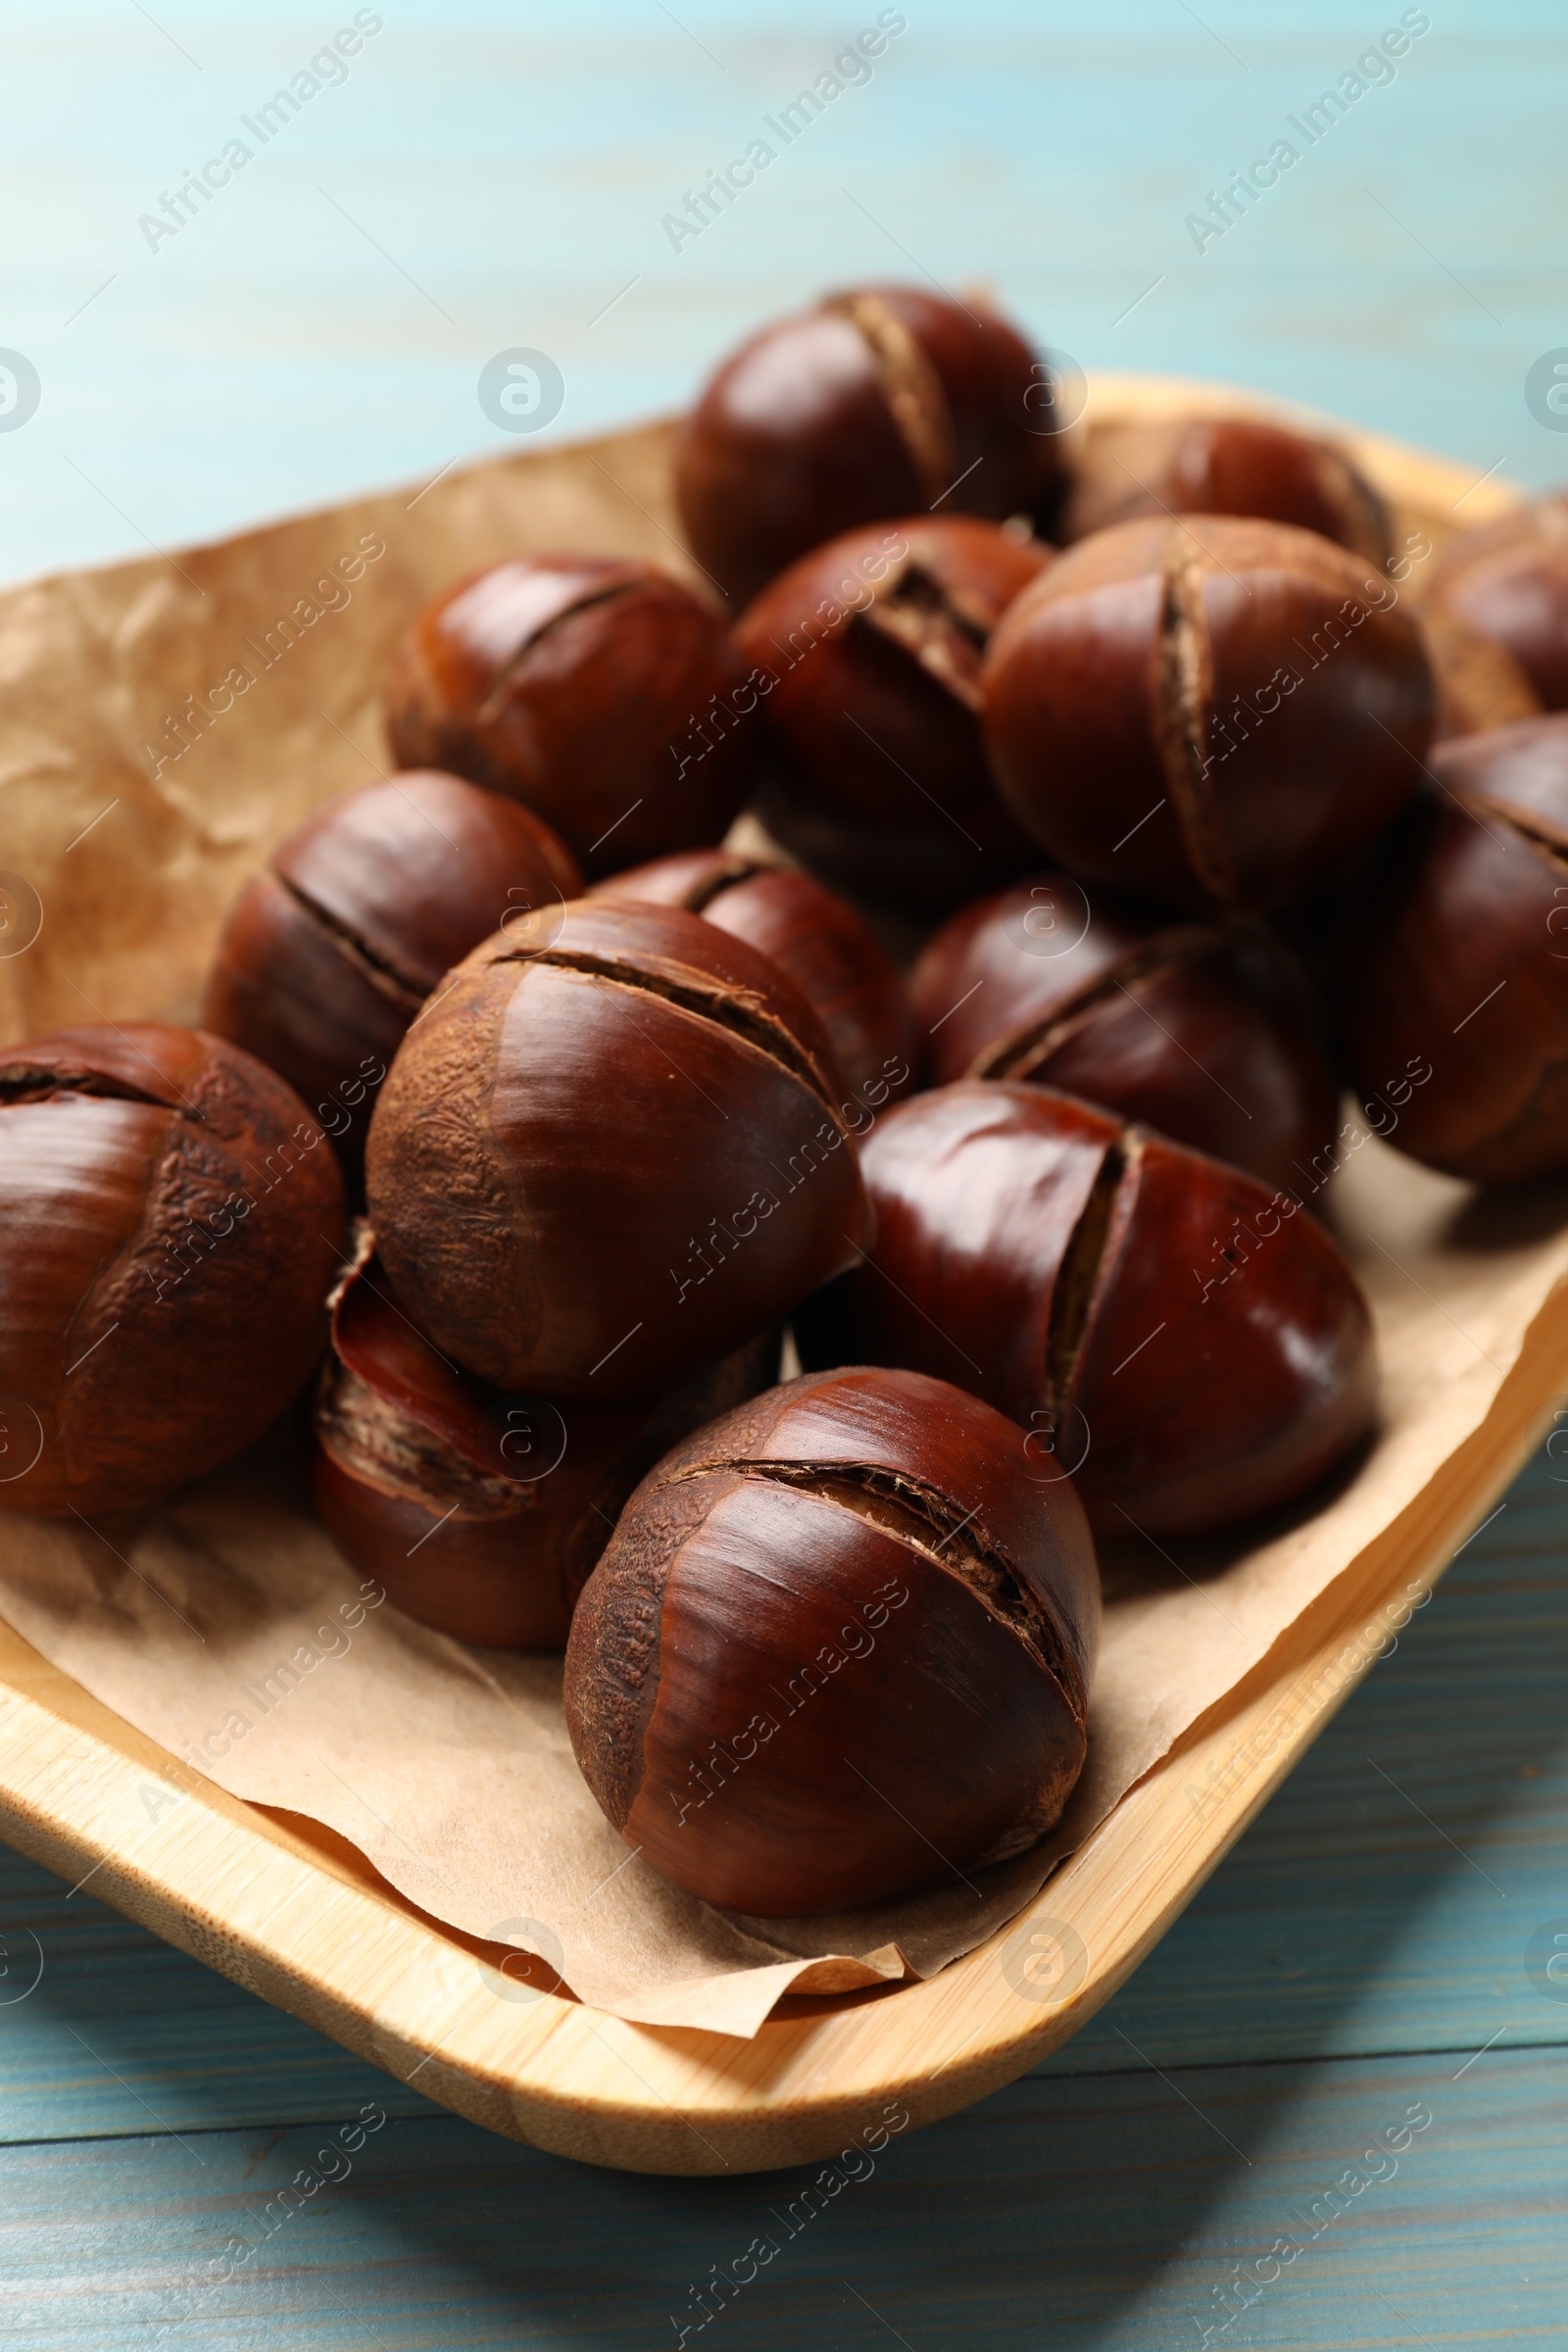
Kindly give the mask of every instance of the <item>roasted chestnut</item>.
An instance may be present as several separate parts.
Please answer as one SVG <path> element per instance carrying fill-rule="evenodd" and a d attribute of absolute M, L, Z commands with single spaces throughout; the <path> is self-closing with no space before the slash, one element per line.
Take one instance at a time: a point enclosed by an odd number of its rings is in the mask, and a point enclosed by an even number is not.
<path fill-rule="evenodd" d="M 1021 1433 L 991 1408 L 944 1383 L 904 1371 L 849 1370 L 792 1382 L 724 1416 L 668 1454 L 637 1489 L 581 1597 L 568 1642 L 564 1687 L 567 1727 L 582 1773 L 612 1824 L 665 1877 L 708 1901 L 767 1918 L 858 1909 L 943 1885 L 1024 1850 L 1056 1823 L 1086 1757 L 1086 1697 L 1101 1627 L 1098 1570 L 1083 1513 L 1067 1482 L 1041 1483 Z"/>
<path fill-rule="evenodd" d="M 816 1017 L 784 973 L 756 950 L 686 910 L 584 899 L 570 903 L 548 941 L 492 937 L 462 963 L 412 1029 L 384 1085 L 371 1123 L 366 1167 L 369 1213 L 384 1263 L 408 1313 L 447 1356 L 500 1387 L 594 1400 L 650 1395 L 745 1343 L 854 1257 L 867 1219 L 840 1075 Z"/>
<path fill-rule="evenodd" d="M 129 1022 L 68 1029 L 0 1050 L 0 1509 L 50 1514 L 104 1512 L 150 1503 L 243 1448 L 285 1408 L 309 1377 L 326 1336 L 324 1301 L 341 1244 L 342 1181 L 322 1131 L 281 1078 L 228 1042 L 186 1029 Z"/>
<path fill-rule="evenodd" d="M 688 542 L 703 566 L 736 605 L 744 604 L 794 558 L 858 524 L 939 506 L 1000 520 L 1038 508 L 1059 477 L 1051 376 L 1016 330 L 976 297 L 966 306 L 914 287 L 883 284 L 852 290 L 766 326 L 721 364 L 681 431 L 675 458 L 675 495 Z"/>
<path fill-rule="evenodd" d="M 776 756 L 764 769 L 758 808 L 775 838 L 824 879 L 850 892 L 917 912 L 941 911 L 1022 870 L 1039 856 L 1033 840 L 999 797 L 987 766 L 978 721 L 980 667 L 987 644 L 1004 612 L 1052 560 L 1045 545 L 972 518 L 913 516 L 843 535 L 795 564 L 749 608 L 737 625 L 736 642 L 766 690 L 765 711 Z"/>
<path fill-rule="evenodd" d="M 607 1406 L 497 1391 L 453 1364 L 419 1333 L 395 1297 L 368 1231 L 333 1298 L 331 1351 L 315 1398 L 314 1495 L 320 1520 L 352 1565 L 376 1578 L 396 1604 L 422 1622 L 462 1640 L 499 1647 L 562 1649 L 576 1598 L 636 1482 L 679 1437 L 767 1386 L 778 1370 L 778 1335 L 772 1332 L 660 1396 Z"/>
<path fill-rule="evenodd" d="M 1377 850 L 1342 932 L 1342 1027 L 1350 1075 L 1392 1144 L 1447 1173 L 1489 1183 L 1524 1181 L 1568 1168 L 1568 712 L 1548 714 L 1438 746 L 1428 760 L 1438 789 L 1424 795 Z"/>
<path fill-rule="evenodd" d="M 1187 908 L 1276 905 L 1382 830 L 1411 794 L 1432 728 L 1434 686 L 1418 624 L 1399 604 L 1396 582 L 1317 535 L 1289 526 L 1219 515 L 1122 523 L 1071 548 L 1008 609 L 993 637 L 981 676 L 986 739 L 1002 789 L 1047 849 L 1070 869 L 1124 891 Z"/>
<path fill-rule="evenodd" d="M 586 874 L 594 877 L 673 850 L 720 840 L 746 796 L 752 773 L 754 702 L 724 622 L 687 588 L 645 563 L 564 553 L 510 561 L 458 582 L 419 612 L 398 648 L 387 692 L 387 736 L 401 765 L 445 768 L 526 804 L 563 837 Z"/>
<path fill-rule="evenodd" d="M 581 875 L 566 846 L 531 810 L 452 775 L 413 770 L 333 801 L 284 840 L 231 910 L 208 980 L 203 1026 L 244 1047 L 287 1079 L 330 1133 L 347 1173 L 358 1178 L 373 1096 L 411 1021 L 448 969 L 497 927 L 545 920 L 581 889 Z"/>
<path fill-rule="evenodd" d="M 1420 616 L 1437 691 L 1436 736 L 1439 740 L 1503 725 L 1542 713 L 1545 706 L 1517 659 L 1499 641 L 1485 636 L 1442 606 L 1427 606 Z"/>
<path fill-rule="evenodd" d="M 1310 985 L 1297 958 L 1260 923 L 1181 921 L 1058 874 L 1046 872 L 958 912 L 931 939 L 911 974 L 910 995 L 925 1034 L 930 1081 L 938 1085 L 962 1077 L 1024 1081 L 1089 1099 L 1279 1186 L 1299 1185 L 1314 1154 L 1333 1143 L 1339 1126 L 1339 1089 L 1325 1052 L 1322 1018 Z"/>
<path fill-rule="evenodd" d="M 1434 616 L 1448 616 L 1502 645 L 1522 667 L 1546 710 L 1568 708 L 1568 491 L 1557 491 L 1455 537 L 1444 548 L 1435 564 L 1430 589 L 1430 610 Z"/>
<path fill-rule="evenodd" d="M 679 907 L 702 916 L 767 955 L 789 977 L 817 1013 L 853 1097 L 873 1109 L 912 1084 L 917 1054 L 914 1019 L 902 977 L 864 921 L 847 903 L 796 869 L 760 863 L 728 850 L 685 852 L 612 877 L 589 894 Z"/>
<path fill-rule="evenodd" d="M 867 1139 L 861 1157 L 878 1232 L 868 1262 L 795 1317 L 802 1360 L 897 1363 L 957 1382 L 1025 1426 L 1041 1471 L 1070 1476 L 1098 1531 L 1166 1536 L 1213 1531 L 1296 1499 L 1344 1460 L 1370 1431 L 1376 1398 L 1370 1311 L 1344 1256 L 1297 1197 L 1071 1099 L 1023 1086 L 961 1081 L 896 1105 Z"/>
<path fill-rule="evenodd" d="M 1385 504 L 1350 461 L 1330 443 L 1269 422 L 1244 417 L 1178 416 L 1106 427 L 1095 435 L 1078 466 L 1063 510 L 1061 536 L 1069 542 L 1134 517 L 1192 513 L 1270 519 L 1311 530 L 1349 549 L 1371 565 L 1383 565 L 1392 551 Z"/>

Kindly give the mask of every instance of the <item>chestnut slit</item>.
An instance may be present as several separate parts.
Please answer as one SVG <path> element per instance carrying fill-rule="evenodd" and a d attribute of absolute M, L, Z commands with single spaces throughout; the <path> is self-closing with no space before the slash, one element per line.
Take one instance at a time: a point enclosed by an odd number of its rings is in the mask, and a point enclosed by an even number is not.
<path fill-rule="evenodd" d="M 718 868 L 682 899 L 681 906 L 685 911 L 701 914 L 729 889 L 778 869 L 751 860 L 737 859 L 732 866 Z"/>
<path fill-rule="evenodd" d="M 389 1484 L 399 1494 L 429 1509 L 432 1471 L 443 1489 L 468 1516 L 499 1517 L 517 1515 L 534 1499 L 532 1490 L 477 1468 L 439 1436 L 386 1397 L 346 1363 L 337 1363 L 323 1375 L 318 1408 L 317 1433 L 339 1466 L 352 1476 Z"/>
<path fill-rule="evenodd" d="M 898 433 L 928 504 L 932 504 L 952 487 L 955 440 L 952 416 L 939 373 L 915 336 L 885 303 L 873 294 L 855 294 L 822 306 L 848 318 L 860 334 L 871 356 Z"/>
<path fill-rule="evenodd" d="M 307 919 L 328 936 L 378 992 L 392 1001 L 401 1012 L 417 1013 L 428 993 L 421 980 L 402 970 L 382 953 L 368 945 L 363 936 L 325 909 L 284 874 L 274 877 Z"/>
<path fill-rule="evenodd" d="M 1191 861 L 1205 890 L 1225 902 L 1237 896 L 1236 877 L 1210 776 L 1204 712 L 1208 695 L 1211 655 L 1202 596 L 1202 562 L 1184 545 L 1181 525 L 1174 525 L 1167 537 L 1157 662 L 1156 739 L 1171 804 Z"/>
<path fill-rule="evenodd" d="M 648 972 L 583 952 L 549 949 L 495 960 L 545 964 L 616 986 L 633 993 L 659 997 L 751 1044 L 799 1079 L 836 1116 L 823 1076 L 787 1029 L 737 996 L 710 995 L 661 974 Z"/>
<path fill-rule="evenodd" d="M 618 579 L 598 587 L 586 588 L 581 595 L 542 620 L 513 653 L 497 672 L 489 691 L 475 712 L 472 724 L 480 728 L 492 722 L 499 714 L 523 666 L 545 638 L 573 616 L 623 595 L 639 582 L 634 579 Z"/>
<path fill-rule="evenodd" d="M 1085 1204 L 1070 1235 L 1053 1290 L 1046 1347 L 1045 1387 L 1049 1411 L 1060 1413 L 1070 1398 L 1111 1221 L 1123 1178 L 1136 1148 L 1125 1135 L 1107 1146 Z"/>
<path fill-rule="evenodd" d="M 853 626 L 873 628 L 908 653 L 931 676 L 970 710 L 980 710 L 979 672 L 990 630 L 940 581 L 918 564 L 910 564 L 899 580 L 864 612 L 856 616 Z"/>
<path fill-rule="evenodd" d="M 1041 1019 L 1003 1036 L 985 1049 L 965 1075 L 1001 1081 L 1023 1081 L 1082 1025 L 1086 1017 L 1117 993 L 1129 993 L 1142 980 L 1169 975 L 1211 955 L 1219 943 L 1219 933 L 1195 929 L 1166 931 L 1146 942 L 1130 946 L 1104 972 L 1086 981 Z"/>
<path fill-rule="evenodd" d="M 191 1105 L 168 1102 L 162 1098 L 104 1072 L 66 1073 L 41 1067 L 30 1071 L 25 1064 L 17 1064 L 0 1073 L 0 1102 L 16 1104 L 53 1101 L 74 1096 L 136 1102 L 202 1122 L 202 1114 Z"/>
<path fill-rule="evenodd" d="M 939 1492 L 903 1474 L 870 1464 L 743 1460 L 696 1465 L 681 1478 L 708 1477 L 725 1469 L 755 1481 L 784 1485 L 865 1518 L 883 1534 L 921 1553 L 968 1589 L 991 1615 L 1007 1625 L 1060 1688 L 1065 1703 L 1081 1723 L 1087 1700 L 1076 1669 L 1060 1642 L 1052 1616 L 989 1540 L 974 1514 L 964 1517 Z"/>

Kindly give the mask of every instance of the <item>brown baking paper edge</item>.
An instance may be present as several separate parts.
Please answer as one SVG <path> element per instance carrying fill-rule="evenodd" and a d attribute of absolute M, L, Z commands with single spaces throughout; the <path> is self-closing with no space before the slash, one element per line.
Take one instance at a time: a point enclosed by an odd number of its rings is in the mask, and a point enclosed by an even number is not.
<path fill-rule="evenodd" d="M 1467 1189 L 1411 1166 L 1352 1121 L 1332 1214 L 1373 1300 L 1384 1368 L 1384 1429 L 1355 1474 L 1313 1515 L 1246 1547 L 1120 1545 L 1108 1554 L 1105 1637 L 1092 1696 L 1090 1761 L 1060 1832 L 1031 1854 L 877 1912 L 793 1923 L 719 1915 L 661 1880 L 603 1821 L 575 1768 L 560 1712 L 558 1662 L 471 1650 L 414 1624 L 351 1574 L 298 1503 L 296 1476 L 274 1446 L 133 1522 L 0 1521 L 0 1613 L 43 1654 L 127 1721 L 237 1796 L 318 1819 L 354 1843 L 400 1892 L 460 1931 L 539 1953 L 582 1999 L 635 2021 L 753 2034 L 779 1996 L 931 1974 L 1007 1922 L 1120 1798 L 1416 1497 L 1485 1416 L 1568 1262 L 1566 1203 L 1537 1196 L 1529 1219 L 1471 1202 Z M 589 445 L 496 461 L 180 555 L 30 584 L 0 598 L 0 869 L 12 913 L 0 966 L 0 1023 L 7 1038 L 90 1018 L 190 1017 L 222 911 L 239 885 L 310 808 L 383 769 L 377 692 L 392 641 L 412 610 L 452 577 L 515 552 L 568 546 L 640 555 L 684 570 L 668 491 L 668 427 L 653 426 Z"/>

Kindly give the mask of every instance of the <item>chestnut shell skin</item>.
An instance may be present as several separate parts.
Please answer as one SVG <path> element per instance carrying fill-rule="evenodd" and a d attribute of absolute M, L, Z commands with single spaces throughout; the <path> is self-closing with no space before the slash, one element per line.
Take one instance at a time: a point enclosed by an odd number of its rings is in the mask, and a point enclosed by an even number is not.
<path fill-rule="evenodd" d="M 815 1015 L 784 974 L 758 951 L 686 910 L 582 899 L 570 903 L 544 943 L 495 936 L 460 965 L 406 1039 L 373 1113 L 367 1157 L 368 1205 L 383 1260 L 407 1310 L 446 1355 L 499 1387 L 589 1400 L 650 1394 L 745 1343 L 852 1258 L 865 1235 L 866 1208 L 851 1134 L 839 1109 L 845 1086 Z"/>
<path fill-rule="evenodd" d="M 843 900 L 798 870 L 757 862 L 732 851 L 713 849 L 684 852 L 628 871 L 596 886 L 590 895 L 674 906 L 695 912 L 769 956 L 800 990 L 819 1017 L 852 1097 L 872 1109 L 907 1090 L 914 1078 L 918 1057 L 914 1017 L 902 976 L 862 918 Z"/>
<path fill-rule="evenodd" d="M 1040 426 L 1050 413 L 1050 384 L 1027 343 L 1008 322 L 977 302 L 969 309 L 916 287 L 879 283 L 829 297 L 813 309 L 769 323 L 720 365 L 682 429 L 675 455 L 675 496 L 688 543 L 708 573 L 738 608 L 805 551 L 877 517 L 929 510 L 937 504 L 996 520 L 1040 508 L 1060 477 L 1057 441 Z"/>
<path fill-rule="evenodd" d="M 411 1323 L 374 1257 L 368 1233 L 332 1302 L 332 1348 L 317 1389 L 312 1484 L 318 1517 L 351 1565 L 378 1579 L 395 1604 L 433 1629 L 483 1645 L 532 1650 L 563 1649 L 575 1600 L 634 1485 L 679 1436 L 767 1386 L 778 1364 L 778 1334 L 768 1334 L 660 1396 L 613 1405 L 564 1404 L 499 1392 L 448 1362 Z"/>
<path fill-rule="evenodd" d="M 1428 597 L 1433 617 L 1448 616 L 1501 645 L 1523 669 L 1546 710 L 1568 708 L 1568 491 L 1557 491 L 1454 537 L 1437 558 Z"/>
<path fill-rule="evenodd" d="M 1072 547 L 1007 610 L 991 641 L 981 678 L 987 745 L 1002 791 L 1052 856 L 1070 870 L 1123 892 L 1193 910 L 1268 908 L 1339 863 L 1389 824 L 1414 789 L 1432 729 L 1436 692 L 1420 629 L 1391 580 L 1312 532 L 1223 515 L 1123 522 Z"/>
<path fill-rule="evenodd" d="M 1305 528 L 1344 546 L 1372 565 L 1384 565 L 1392 551 L 1385 504 L 1357 468 L 1331 444 L 1269 422 L 1236 417 L 1180 416 L 1106 428 L 1096 436 L 1077 471 L 1063 510 L 1061 535 L 1066 543 L 1134 517 L 1190 513 L 1264 518 Z"/>
<path fill-rule="evenodd" d="M 706 1900 L 762 1918 L 857 1910 L 955 1879 L 1024 1849 L 1054 1825 L 1083 1766 L 1087 1694 L 1102 1616 L 1096 1558 L 1083 1513 L 1066 1482 L 1038 1483 L 1021 1432 L 972 1396 L 914 1373 L 856 1369 L 794 1380 L 728 1414 L 672 1451 L 639 1486 L 580 1600 L 568 1644 L 564 1695 L 569 1736 L 586 1780 L 614 1828 L 667 1878 Z"/>
<path fill-rule="evenodd" d="M 557 832 L 590 878 L 673 850 L 719 841 L 747 794 L 754 761 L 754 727 L 736 701 L 745 676 L 723 620 L 680 583 L 645 563 L 563 553 L 515 559 L 462 579 L 426 606 L 408 629 L 395 656 L 385 698 L 388 739 L 401 766 L 444 768 L 526 804 Z M 722 713 L 711 738 L 698 726 L 716 705 Z"/>
<path fill-rule="evenodd" d="M 915 514 L 844 534 L 795 563 L 752 604 L 737 623 L 735 640 L 757 678 L 772 678 L 762 705 L 772 751 L 758 795 L 759 811 L 774 838 L 813 872 L 838 889 L 918 914 L 942 912 L 1027 868 L 1039 856 L 1031 836 L 999 795 L 989 768 L 979 724 L 979 679 L 985 649 L 1004 612 L 1053 560 L 1050 548 L 971 517 Z"/>
<path fill-rule="evenodd" d="M 1042 1466 L 1070 1477 L 1098 1533 L 1171 1536 L 1213 1532 L 1296 1500 L 1348 1457 L 1371 1431 L 1377 1395 L 1371 1315 L 1353 1275 L 1333 1241 L 1296 1202 L 1241 1172 L 1070 1099 L 1024 1086 L 960 1081 L 894 1107 L 867 1140 L 861 1157 L 878 1226 L 868 1262 L 795 1319 L 803 1361 L 879 1361 L 920 1369 L 969 1388 L 1027 1429 Z"/>
<path fill-rule="evenodd" d="M 1343 922 L 1340 970 L 1341 1027 L 1351 1077 L 1358 1090 L 1389 1104 L 1388 1141 L 1446 1173 L 1485 1183 L 1518 1183 L 1568 1169 L 1568 712 L 1556 712 L 1438 746 L 1428 760 L 1440 790 L 1424 795 L 1379 849 Z"/>
<path fill-rule="evenodd" d="M 577 862 L 550 827 L 523 806 L 439 771 L 409 771 L 332 802 L 288 836 L 235 903 L 221 936 L 205 993 L 202 1022 L 277 1070 L 323 1122 L 351 1180 L 361 1172 L 370 1103 L 411 1021 L 446 972 L 495 928 L 558 906 L 582 888 Z"/>
<path fill-rule="evenodd" d="M 322 1131 L 277 1075 L 224 1040 L 157 1023 L 67 1029 L 0 1050 L 0 1510 L 80 1515 L 144 1506 L 218 1465 L 259 1436 L 303 1388 L 321 1350 L 343 1218 L 342 1181 Z"/>
<path fill-rule="evenodd" d="M 1322 1019 L 1310 983 L 1295 956 L 1260 924 L 1183 921 L 1056 873 L 1044 873 L 959 911 L 930 940 L 911 973 L 910 995 L 926 1038 L 928 1076 L 933 1086 L 967 1077 L 1026 1082 L 1091 1100 L 1276 1186 L 1299 1185 L 1313 1156 L 1336 1140 L 1340 1092 L 1325 1050 Z"/>

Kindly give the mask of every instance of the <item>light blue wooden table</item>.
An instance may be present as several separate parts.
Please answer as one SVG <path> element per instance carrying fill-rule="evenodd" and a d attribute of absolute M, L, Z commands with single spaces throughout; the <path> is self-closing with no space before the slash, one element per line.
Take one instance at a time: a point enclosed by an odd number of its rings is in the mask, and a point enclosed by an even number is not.
<path fill-rule="evenodd" d="M 1283 391 L 1531 483 L 1568 475 L 1568 445 L 1526 407 L 1528 368 L 1568 337 L 1561 272 L 1568 20 L 1545 0 L 1432 0 L 1431 24 L 1250 214 L 1199 248 L 1186 220 L 1347 73 L 1400 8 L 1103 0 L 1096 7 L 909 0 L 871 79 L 847 88 L 722 220 L 676 245 L 663 219 L 880 13 L 584 0 L 577 8 L 388 0 L 354 55 L 263 139 L 244 130 L 356 12 L 10 0 L 0 88 L 0 343 L 37 370 L 37 412 L 0 438 L 0 577 L 165 547 L 504 445 L 477 403 L 478 371 L 498 349 L 543 349 L 562 370 L 558 438 L 677 405 L 741 330 L 826 283 L 888 273 L 989 280 L 1044 341 L 1092 367 L 1167 368 Z M 1568 1988 L 1545 1974 L 1554 1933 L 1568 1934 L 1568 1464 L 1543 1457 L 1153 1958 L 1098 2022 L 1036 2076 L 885 2156 L 707 2331 L 723 2346 L 1176 2352 L 1182 2347 L 1568 2345 Z M 673 2346 L 692 2284 L 746 2244 L 798 2187 L 790 2175 L 706 2184 L 591 2174 L 463 2126 L 14 1856 L 0 1870 L 0 2333 L 8 2352 L 122 2352 L 122 2348 Z M 231 2240 L 261 2244 L 267 2204 L 333 2128 L 378 2100 L 389 2116 L 344 2180 L 238 2267 Z M 142 225 L 234 136 L 253 153 L 169 235 Z M 1377 2135 L 1409 2140 L 1355 2196 L 1335 2187 Z"/>

